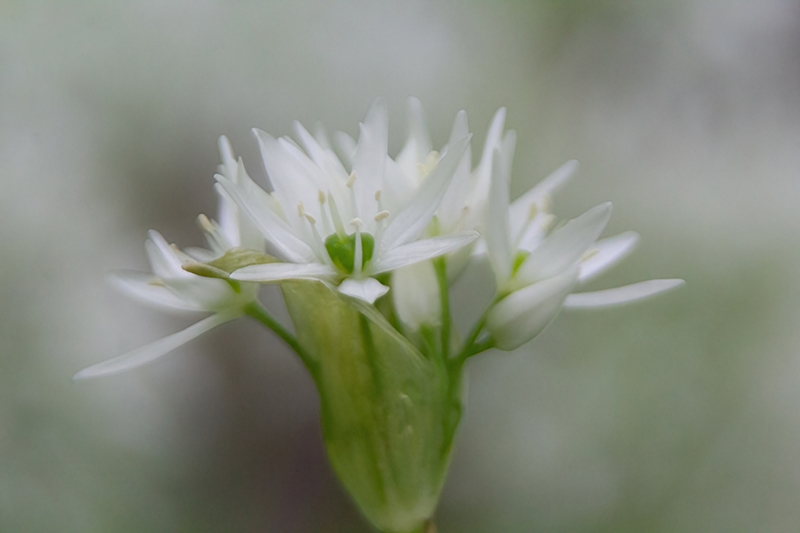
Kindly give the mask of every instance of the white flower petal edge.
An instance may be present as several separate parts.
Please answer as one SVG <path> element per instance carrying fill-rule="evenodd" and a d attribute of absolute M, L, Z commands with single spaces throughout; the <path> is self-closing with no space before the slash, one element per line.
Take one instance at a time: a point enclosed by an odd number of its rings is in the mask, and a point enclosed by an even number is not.
<path fill-rule="evenodd" d="M 487 316 L 486 326 L 495 340 L 495 346 L 502 350 L 513 350 L 537 336 L 555 318 L 571 291 L 577 285 L 578 267 L 573 267 L 564 273 L 528 286 L 510 294 L 493 306 Z"/>
<path fill-rule="evenodd" d="M 300 264 L 294 263 L 271 263 L 248 266 L 237 270 L 230 277 L 236 280 L 266 283 L 276 282 L 284 280 L 299 279 L 326 279 L 336 277 L 337 273 L 333 267 L 326 265 L 315 263 Z"/>
<path fill-rule="evenodd" d="M 374 278 L 369 278 L 359 279 L 347 278 L 338 286 L 338 291 L 345 295 L 353 297 L 368 303 L 373 304 L 379 298 L 387 293 L 390 288 L 382 284 Z"/>
<path fill-rule="evenodd" d="M 614 266 L 623 259 L 628 256 L 638 243 L 640 237 L 636 232 L 630 231 L 615 236 L 599 240 L 587 251 L 580 263 L 581 268 L 579 278 L 580 283 L 583 284 L 595 278 Z"/>
<path fill-rule="evenodd" d="M 202 307 L 195 303 L 186 300 L 173 293 L 162 283 L 155 282 L 152 274 L 124 271 L 108 274 L 107 281 L 111 286 L 135 300 L 164 309 L 183 311 L 203 311 Z"/>
<path fill-rule="evenodd" d="M 524 262 L 519 269 L 518 276 L 521 280 L 529 282 L 551 277 L 561 272 L 576 262 L 597 239 L 605 228 L 611 216 L 612 205 L 609 201 L 593 208 L 556 230 L 536 248 Z"/>
<path fill-rule="evenodd" d="M 434 258 L 458 249 L 468 244 L 478 238 L 479 234 L 473 231 L 468 231 L 454 234 L 424 239 L 391 249 L 376 261 L 372 273 L 378 274 Z"/>
<path fill-rule="evenodd" d="M 565 308 L 576 309 L 591 309 L 617 306 L 642 300 L 672 290 L 685 284 L 685 280 L 677 279 L 656 279 L 610 289 L 590 292 L 572 294 L 567 297 L 564 303 Z"/>
<path fill-rule="evenodd" d="M 80 371 L 74 375 L 73 380 L 84 380 L 117 374 L 152 362 L 202 334 L 228 321 L 238 318 L 239 314 L 226 314 L 218 313 L 204 319 L 179 332 L 160 339 L 150 344 L 140 347 L 120 356 L 89 367 Z"/>

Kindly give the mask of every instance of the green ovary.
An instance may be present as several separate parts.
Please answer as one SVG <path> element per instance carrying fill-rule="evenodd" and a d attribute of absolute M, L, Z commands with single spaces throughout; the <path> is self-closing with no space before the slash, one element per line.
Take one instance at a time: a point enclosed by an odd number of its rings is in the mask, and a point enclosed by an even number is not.
<path fill-rule="evenodd" d="M 325 244 L 326 249 L 334 264 L 340 269 L 348 274 L 353 272 L 355 264 L 356 238 L 356 233 L 342 237 L 335 233 L 327 237 Z M 372 258 L 374 251 L 374 239 L 372 235 L 368 233 L 361 233 L 362 253 L 362 257 L 361 268 L 363 269 L 367 262 Z"/>

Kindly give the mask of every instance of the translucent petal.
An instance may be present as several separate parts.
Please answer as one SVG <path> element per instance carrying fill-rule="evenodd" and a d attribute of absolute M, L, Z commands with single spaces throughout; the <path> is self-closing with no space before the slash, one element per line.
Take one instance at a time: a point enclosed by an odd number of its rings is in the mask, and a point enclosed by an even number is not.
<path fill-rule="evenodd" d="M 392 218 L 384 233 L 380 244 L 381 250 L 385 251 L 395 246 L 399 246 L 411 242 L 419 236 L 432 218 L 469 143 L 470 137 L 466 137 L 453 145 L 430 173 L 407 206 Z"/>
<path fill-rule="evenodd" d="M 393 271 L 391 282 L 394 306 L 398 316 L 405 326 L 416 331 L 424 324 L 435 326 L 441 323 L 441 311 L 437 280 L 433 264 L 429 261 L 422 261 L 411 265 L 400 268 Z"/>
<path fill-rule="evenodd" d="M 524 226 L 528 218 L 532 204 L 536 204 L 541 211 L 542 206 L 541 203 L 543 198 L 552 196 L 555 192 L 569 180 L 569 178 L 577 172 L 579 166 L 577 161 L 573 160 L 567 162 L 554 171 L 544 179 L 519 197 L 511 204 L 510 210 L 510 214 L 512 233 L 515 239 L 519 239 L 519 233 Z"/>
<path fill-rule="evenodd" d="M 338 148 L 341 157 L 346 166 L 352 168 L 357 142 L 348 134 L 338 130 L 334 135 L 334 139 Z"/>
<path fill-rule="evenodd" d="M 563 271 L 576 263 L 588 248 L 595 242 L 606 226 L 610 218 L 612 209 L 611 203 L 607 202 L 593 208 L 556 230 L 538 247 L 532 252 L 521 266 L 517 274 L 520 283 L 526 284 L 551 277 Z"/>
<path fill-rule="evenodd" d="M 376 212 L 374 194 L 381 188 L 384 181 L 384 168 L 388 153 L 388 112 L 385 100 L 379 98 L 375 100 L 371 106 L 363 123 L 360 124 L 360 134 L 353 162 L 353 172 L 356 176 L 356 180 L 353 186 L 357 207 L 357 213 L 352 216 L 359 216 L 365 219 Z"/>
<path fill-rule="evenodd" d="M 496 112 L 492 120 L 483 149 L 481 160 L 478 166 L 475 170 L 475 180 L 473 194 L 473 199 L 475 204 L 479 204 L 481 200 L 487 198 L 490 185 L 492 162 L 492 157 L 495 149 L 501 148 L 500 147 L 506 115 L 506 108 L 502 107 Z"/>
<path fill-rule="evenodd" d="M 244 211 L 255 226 L 275 247 L 282 259 L 298 263 L 312 261 L 315 257 L 313 250 L 308 244 L 298 237 L 283 219 L 272 209 L 269 195 L 250 180 L 239 185 L 234 184 L 220 175 L 214 175 L 218 182 L 232 198 L 236 201 L 238 206 Z"/>
<path fill-rule="evenodd" d="M 117 357 L 89 367 L 80 371 L 74 375 L 73 379 L 82 380 L 117 374 L 152 362 L 189 341 L 217 326 L 235 318 L 239 315 L 223 314 L 214 314 L 177 333 L 171 335 Z"/>
<path fill-rule="evenodd" d="M 266 283 L 292 279 L 324 279 L 332 277 L 336 275 L 336 271 L 330 266 L 317 263 L 296 264 L 294 263 L 268 263 L 248 266 L 235 271 L 231 274 L 231 278 L 243 281 L 261 282 Z"/>
<path fill-rule="evenodd" d="M 120 271 L 107 275 L 107 281 L 111 286 L 130 297 L 138 301 L 163 308 L 185 311 L 203 311 L 204 309 L 195 303 L 184 300 L 158 281 L 153 275 L 129 271 Z"/>
<path fill-rule="evenodd" d="M 372 269 L 372 273 L 377 274 L 390 271 L 395 269 L 439 256 L 461 248 L 478 238 L 478 232 L 468 231 L 449 235 L 419 240 L 402 246 L 396 247 L 379 256 Z"/>
<path fill-rule="evenodd" d="M 502 350 L 512 350 L 534 338 L 554 319 L 568 295 L 577 282 L 578 269 L 574 267 L 560 275 L 532 284 L 512 293 L 498 303 L 488 312 L 486 324 L 495 341 L 495 346 Z"/>
<path fill-rule="evenodd" d="M 572 294 L 565 300 L 565 307 L 576 309 L 602 308 L 626 304 L 651 297 L 676 288 L 684 284 L 685 280 L 677 279 L 661 279 L 642 282 L 611 289 L 598 291 Z"/>
<path fill-rule="evenodd" d="M 493 158 L 493 170 L 486 217 L 486 226 L 484 238 L 492 265 L 500 286 L 504 284 L 511 274 L 513 255 L 511 247 L 508 213 L 509 203 L 509 187 L 510 175 L 504 159 L 497 149 Z"/>
<path fill-rule="evenodd" d="M 638 242 L 640 236 L 635 232 L 630 231 L 608 238 L 597 241 L 587 252 L 588 257 L 580 262 L 580 267 L 579 282 L 585 283 L 595 278 L 615 265 L 629 254 L 634 248 Z"/>
<path fill-rule="evenodd" d="M 471 183 L 470 179 L 471 161 L 471 150 L 468 146 L 458 165 L 451 181 L 442 199 L 437 216 L 444 233 L 454 231 L 465 216 L 469 198 Z M 462 110 L 457 115 L 452 128 L 448 146 L 443 151 L 442 155 L 446 154 L 447 150 L 459 140 L 469 135 L 466 113 Z"/>
<path fill-rule="evenodd" d="M 172 247 L 167 242 L 160 233 L 151 229 L 148 233 L 149 238 L 145 244 L 146 251 L 155 274 L 159 277 L 165 278 L 176 277 L 183 277 L 188 274 L 182 269 L 182 262 Z"/>
<path fill-rule="evenodd" d="M 347 278 L 338 287 L 339 292 L 346 295 L 363 301 L 372 304 L 379 298 L 389 291 L 389 287 L 382 284 L 373 278 L 356 279 L 352 278 Z"/>
<path fill-rule="evenodd" d="M 407 176 L 413 177 L 417 174 L 416 166 L 426 159 L 432 150 L 432 144 L 425 121 L 423 108 L 421 102 L 416 97 L 410 97 L 407 103 L 408 133 L 408 138 L 403 148 L 396 158 L 396 162 Z"/>

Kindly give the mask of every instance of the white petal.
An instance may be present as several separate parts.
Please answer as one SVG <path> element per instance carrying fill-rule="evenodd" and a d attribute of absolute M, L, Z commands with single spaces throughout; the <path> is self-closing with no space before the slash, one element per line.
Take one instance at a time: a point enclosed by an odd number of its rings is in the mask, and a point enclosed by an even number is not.
<path fill-rule="evenodd" d="M 372 271 L 375 274 L 386 272 L 405 266 L 436 257 L 458 249 L 468 244 L 478 238 L 478 232 L 468 231 L 449 235 L 419 240 L 402 246 L 396 247 L 381 255 L 375 261 Z"/>
<path fill-rule="evenodd" d="M 297 206 L 301 202 L 310 209 L 317 206 L 318 190 L 322 190 L 326 192 L 332 188 L 332 181 L 322 174 L 321 170 L 298 148 L 285 139 L 276 139 L 261 130 L 254 129 L 253 131 L 257 137 L 263 160 L 269 179 L 282 206 L 289 225 L 299 234 L 306 225 L 306 220 L 297 214 Z M 319 216 L 319 212 L 315 212 L 313 216 Z"/>
<path fill-rule="evenodd" d="M 360 134 L 353 162 L 353 172 L 356 176 L 356 181 L 353 186 L 356 198 L 357 212 L 352 216 L 359 216 L 365 218 L 376 211 L 374 194 L 380 189 L 384 180 L 384 168 L 388 153 L 388 112 L 385 100 L 378 98 L 372 104 L 363 123 L 360 124 Z"/>
<path fill-rule="evenodd" d="M 380 245 L 381 250 L 386 251 L 392 247 L 406 244 L 416 239 L 431 220 L 470 141 L 470 137 L 466 137 L 454 144 L 427 177 L 407 206 L 397 214 L 392 217 L 382 237 Z"/>
<path fill-rule="evenodd" d="M 236 201 L 238 206 L 244 211 L 255 226 L 275 247 L 279 255 L 285 260 L 299 263 L 313 260 L 315 256 L 311 247 L 296 235 L 284 220 L 275 212 L 271 206 L 270 196 L 253 182 L 250 180 L 238 185 L 231 182 L 219 174 L 214 177 L 230 196 Z"/>
<path fill-rule="evenodd" d="M 334 135 L 334 139 L 337 145 L 340 155 L 347 166 L 352 168 L 357 144 L 354 138 L 345 132 L 337 131 Z"/>
<path fill-rule="evenodd" d="M 468 204 L 470 190 L 471 150 L 468 146 L 442 199 L 438 212 L 437 217 L 444 233 L 454 231 L 465 215 L 464 211 Z M 466 113 L 462 110 L 456 116 L 448 143 L 448 147 L 443 150 L 444 155 L 452 144 L 469 135 Z"/>
<path fill-rule="evenodd" d="M 231 144 L 227 137 L 223 135 L 218 138 L 218 147 L 222 163 L 219 167 L 219 173 L 232 181 L 236 182 L 236 176 L 237 164 Z"/>
<path fill-rule="evenodd" d="M 379 298 L 389 291 L 389 287 L 382 284 L 373 278 L 356 279 L 350 278 L 346 278 L 338 287 L 339 292 L 346 295 L 363 301 L 372 304 Z"/>
<path fill-rule="evenodd" d="M 151 229 L 148 233 L 149 238 L 145 244 L 146 251 L 150 261 L 154 273 L 159 277 L 165 278 L 174 277 L 184 277 L 188 274 L 182 268 L 182 262 L 174 250 L 167 242 L 160 233 Z"/>
<path fill-rule="evenodd" d="M 593 208 L 556 230 L 538 247 L 532 252 L 521 266 L 518 272 L 518 278 L 525 284 L 554 276 L 577 262 L 584 253 L 597 239 L 604 229 L 610 219 L 612 208 L 611 202 L 607 202 Z"/>
<path fill-rule="evenodd" d="M 267 283 L 292 279 L 324 279 L 336 275 L 336 271 L 332 267 L 318 263 L 308 263 L 304 264 L 290 263 L 269 263 L 248 266 L 237 270 L 231 274 L 231 278 L 238 280 Z"/>
<path fill-rule="evenodd" d="M 421 102 L 417 98 L 411 97 L 407 101 L 408 129 L 408 138 L 403 148 L 396 158 L 396 161 L 406 175 L 412 177 L 416 176 L 416 166 L 424 160 L 432 150 L 432 145 L 429 133 L 425 123 L 424 114 Z"/>
<path fill-rule="evenodd" d="M 214 314 L 177 333 L 171 335 L 117 357 L 89 367 L 76 373 L 73 379 L 78 380 L 88 379 L 111 375 L 119 373 L 150 363 L 198 336 L 223 323 L 235 319 L 238 315 L 224 314 Z"/>
<path fill-rule="evenodd" d="M 492 157 L 495 149 L 500 147 L 506 115 L 506 108 L 502 107 L 496 112 L 492 120 L 486 139 L 480 163 L 475 170 L 476 177 L 473 194 L 473 199 L 480 200 L 487 197 L 490 186 L 490 181 L 492 165 Z"/>
<path fill-rule="evenodd" d="M 512 350 L 534 338 L 555 318 L 565 299 L 577 282 L 578 268 L 574 268 L 557 276 L 530 285 L 512 293 L 494 306 L 487 316 L 487 327 L 494 339 L 496 347 L 502 350 Z"/>
<path fill-rule="evenodd" d="M 579 279 L 580 283 L 585 283 L 603 273 L 623 259 L 631 252 L 638 242 L 640 236 L 635 232 L 627 232 L 608 238 L 599 240 L 587 251 L 588 257 L 581 261 Z"/>
<path fill-rule="evenodd" d="M 348 174 L 341 162 L 335 155 L 332 150 L 321 143 L 316 137 L 311 135 L 299 122 L 295 122 L 296 130 L 303 146 L 316 165 L 325 172 L 333 176 L 338 176 L 346 181 Z M 324 131 L 320 131 L 323 141 L 327 144 L 327 140 L 324 137 Z"/>
<path fill-rule="evenodd" d="M 441 310 L 437 279 L 433 264 L 429 261 L 424 261 L 397 269 L 393 271 L 391 282 L 394 306 L 398 316 L 404 325 L 410 329 L 416 331 L 424 324 L 434 326 L 441 325 Z"/>
<path fill-rule="evenodd" d="M 648 298 L 676 288 L 684 284 L 685 280 L 675 279 L 661 279 L 642 282 L 611 289 L 598 291 L 572 294 L 565 300 L 565 307 L 576 309 L 600 308 L 620 305 Z"/>
<path fill-rule="evenodd" d="M 108 283 L 116 289 L 136 300 L 163 308 L 185 311 L 204 311 L 202 307 L 193 302 L 186 301 L 175 294 L 168 288 L 161 284 L 154 283 L 154 276 L 130 271 L 122 271 L 109 274 L 107 278 Z"/>
<path fill-rule="evenodd" d="M 492 178 L 486 217 L 486 229 L 484 238 L 492 265 L 499 285 L 504 284 L 511 274 L 513 252 L 511 248 L 508 213 L 509 203 L 509 184 L 510 176 L 507 165 L 499 150 L 494 150 Z"/>
<path fill-rule="evenodd" d="M 552 196 L 555 192 L 569 180 L 569 178 L 577 172 L 579 166 L 577 161 L 571 160 L 561 166 L 533 187 L 516 199 L 511 205 L 510 211 L 513 234 L 517 235 L 520 230 L 524 225 L 529 215 L 530 209 L 532 204 L 540 205 L 543 198 Z"/>

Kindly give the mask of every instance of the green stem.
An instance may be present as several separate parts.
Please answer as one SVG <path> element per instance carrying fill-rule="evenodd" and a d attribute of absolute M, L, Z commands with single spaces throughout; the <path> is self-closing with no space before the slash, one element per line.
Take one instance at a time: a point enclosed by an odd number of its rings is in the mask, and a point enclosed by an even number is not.
<path fill-rule="evenodd" d="M 450 356 L 450 347 L 451 325 L 450 306 L 448 288 L 446 258 L 442 256 L 433 260 L 439 291 L 439 295 L 441 311 L 441 318 L 442 322 L 441 329 L 441 351 L 443 360 L 447 360 Z"/>
<path fill-rule="evenodd" d="M 272 317 L 266 309 L 259 302 L 252 302 L 245 307 L 245 313 L 249 316 L 257 320 L 271 330 L 283 340 L 288 346 L 292 348 L 312 374 L 316 367 L 316 363 L 303 348 L 292 333 L 291 333 Z"/>

